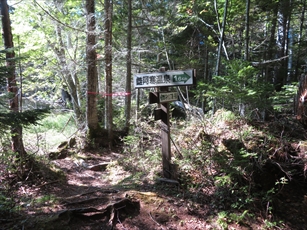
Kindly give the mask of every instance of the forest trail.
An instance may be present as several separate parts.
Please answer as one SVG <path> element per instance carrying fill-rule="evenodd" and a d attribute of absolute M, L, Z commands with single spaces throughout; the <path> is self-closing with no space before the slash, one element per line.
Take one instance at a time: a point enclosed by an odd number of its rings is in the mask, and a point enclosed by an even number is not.
<path fill-rule="evenodd" d="M 19 188 L 20 197 L 26 197 L 23 214 L 27 216 L 27 219 L 23 219 L 18 223 L 7 222 L 6 227 L 1 229 L 6 229 L 10 227 L 22 227 L 22 229 L 92 229 L 90 230 L 100 229 L 211 229 L 210 224 L 206 223 L 206 219 L 201 217 L 200 213 L 194 213 L 195 207 L 190 206 L 186 200 L 178 198 L 173 194 L 182 192 L 177 185 L 167 184 L 154 184 L 146 179 L 142 180 L 142 185 L 134 180 L 132 174 L 116 166 L 116 161 L 120 158 L 120 154 L 116 153 L 99 153 L 84 153 L 80 154 L 78 159 L 69 157 L 62 159 L 53 160 L 52 163 L 65 174 L 60 178 L 55 178 L 50 171 L 45 171 L 45 175 L 41 175 L 44 179 L 40 185 L 31 182 L 23 183 Z M 100 168 L 98 166 L 106 163 L 115 165 L 108 168 L 104 167 Z M 201 211 L 208 214 L 210 211 L 204 207 Z"/>
<path fill-rule="evenodd" d="M 265 199 L 254 200 L 242 210 L 231 208 L 231 204 L 235 204 L 231 197 L 231 194 L 221 193 L 215 183 L 206 183 L 207 177 L 199 177 L 198 172 L 192 171 L 194 179 L 188 177 L 184 178 L 186 183 L 174 184 L 161 182 L 155 179 L 161 175 L 150 175 L 151 171 L 160 171 L 153 166 L 152 159 L 141 158 L 137 160 L 131 154 L 118 149 L 111 152 L 106 150 L 82 151 L 73 148 L 68 150 L 73 154 L 60 154 L 60 159 L 53 159 L 32 168 L 29 173 L 29 177 L 13 186 L 17 206 L 19 210 L 15 215 L 0 213 L 0 230 L 13 229 L 25 229 L 64 230 L 68 229 L 93 230 L 100 229 L 151 230 L 228 229 L 237 229 L 241 230 L 254 229 L 306 229 L 307 223 L 307 208 L 306 181 L 293 180 L 276 190 L 271 190 L 276 193 L 264 203 Z M 228 145 L 236 141 L 231 137 L 233 130 L 226 128 L 216 141 L 222 142 L 231 149 Z M 283 150 L 291 152 L 293 145 L 297 150 L 300 143 L 294 141 L 290 147 Z M 199 184 L 198 178 L 204 185 L 199 187 L 193 185 L 193 181 Z M 272 149 L 279 149 L 280 142 L 274 142 L 277 146 L 271 145 Z M 277 126 L 268 125 L 268 127 L 278 133 Z M 196 133 L 194 129 L 200 130 L 197 126 L 190 132 Z M 307 152 L 300 145 L 301 152 Z M 269 208 L 273 206 L 274 214 Z M 243 215 L 237 212 L 248 213 Z M 233 217 L 233 213 L 239 214 Z"/>

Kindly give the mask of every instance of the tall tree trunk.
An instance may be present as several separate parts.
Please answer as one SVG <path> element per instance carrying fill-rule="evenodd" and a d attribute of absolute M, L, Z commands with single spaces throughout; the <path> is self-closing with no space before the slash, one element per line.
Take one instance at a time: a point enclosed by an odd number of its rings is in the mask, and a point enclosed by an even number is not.
<path fill-rule="evenodd" d="M 264 60 L 272 60 L 273 57 L 275 53 L 276 43 L 275 37 L 276 33 L 277 20 L 278 8 L 278 2 L 275 2 L 273 8 L 273 13 L 269 13 L 272 15 L 270 26 L 271 24 L 270 32 L 269 36 L 270 36 L 267 52 L 265 52 Z M 271 78 L 273 74 L 273 68 L 269 65 L 267 65 L 265 71 L 265 77 L 266 81 L 272 83 Z"/>
<path fill-rule="evenodd" d="M 287 84 L 292 82 L 293 72 L 293 68 L 292 70 L 293 64 L 293 35 L 293 31 L 290 27 L 290 23 L 287 25 L 289 26 L 288 31 L 288 44 L 287 49 L 288 59 L 287 72 L 287 76 L 286 81 L 285 83 Z"/>
<path fill-rule="evenodd" d="M 113 1 L 111 0 L 106 0 L 104 1 L 105 13 L 105 33 L 104 31 L 105 39 L 105 66 L 106 88 L 106 108 L 107 128 L 108 134 L 109 148 L 113 147 L 112 146 L 113 138 L 113 120 L 112 93 L 112 21 L 113 5 Z"/>
<path fill-rule="evenodd" d="M 221 28 L 219 42 L 217 58 L 216 68 L 215 71 L 215 75 L 219 75 L 220 69 L 221 53 L 222 47 L 224 40 L 224 34 L 226 23 L 227 16 L 228 4 L 228 0 L 225 1 L 224 12 L 222 26 Z"/>
<path fill-rule="evenodd" d="M 250 6 L 250 0 L 246 0 L 246 11 L 245 28 L 245 49 L 244 58 L 247 62 L 249 59 L 249 20 L 250 16 L 249 18 Z"/>
<path fill-rule="evenodd" d="M 15 58 L 13 39 L 11 29 L 11 25 L 9 13 L 9 9 L 6 0 L 0 0 L 1 6 L 2 23 L 3 33 L 4 44 L 6 51 L 6 65 L 8 69 L 7 86 L 8 91 L 10 94 L 9 107 L 12 113 L 19 113 L 18 92 L 18 88 L 16 82 L 16 78 L 15 71 L 16 67 L 14 58 Z M 18 154 L 18 156 L 22 165 L 20 169 L 23 170 L 24 162 L 25 164 L 27 154 L 24 148 L 22 136 L 22 126 L 17 125 L 11 128 L 12 144 L 12 151 Z"/>
<path fill-rule="evenodd" d="M 278 22 L 280 23 L 279 27 L 278 35 L 277 33 L 278 38 L 277 43 L 280 47 L 278 56 L 283 57 L 287 55 L 288 53 L 288 35 L 290 22 L 291 10 L 292 6 L 291 5 L 291 1 L 289 0 L 281 0 L 280 3 L 279 18 Z M 285 59 L 281 60 L 281 65 L 276 67 L 277 70 L 275 72 L 277 73 L 275 77 L 274 85 L 276 90 L 280 91 L 282 87 L 286 82 L 287 76 L 287 65 L 288 59 Z"/>
<path fill-rule="evenodd" d="M 217 76 L 220 74 L 220 69 L 221 55 L 221 51 L 223 46 L 224 38 L 224 34 L 226 23 L 227 16 L 228 4 L 228 0 L 225 0 L 224 12 L 222 26 L 220 30 L 220 34 L 218 50 L 217 57 L 216 66 L 215 70 L 214 75 Z M 214 98 L 213 101 L 212 109 L 212 113 L 214 114 L 216 109 L 216 98 Z M 216 4 L 216 1 L 215 2 Z M 226 55 L 226 52 L 225 53 Z"/>
<path fill-rule="evenodd" d="M 245 23 L 245 47 L 244 56 L 244 60 L 247 61 L 249 60 L 249 20 L 250 4 L 250 0 L 246 0 L 246 6 Z M 244 100 L 241 96 L 239 104 L 239 112 L 240 116 L 244 117 L 245 115 L 245 111 L 246 107 L 245 106 Z M 246 86 L 246 82 L 244 82 L 242 86 L 242 91 L 244 90 Z"/>
<path fill-rule="evenodd" d="M 127 134 L 129 132 L 129 128 L 131 115 L 131 63 L 132 65 L 131 58 L 131 54 L 132 40 L 131 42 L 132 36 L 132 4 L 131 0 L 128 0 L 128 17 L 127 36 L 127 63 L 126 87 L 126 92 L 127 94 L 125 98 L 125 115 L 126 119 L 125 124 L 125 130 Z"/>
<path fill-rule="evenodd" d="M 204 82 L 208 83 L 212 80 L 210 76 L 209 78 L 209 56 L 208 45 L 209 44 L 205 43 L 204 48 Z M 201 100 L 201 107 L 203 111 L 206 111 L 207 103 L 206 104 L 207 97 L 200 96 Z M 204 94 L 204 92 L 201 93 Z"/>
<path fill-rule="evenodd" d="M 303 0 L 302 5 L 301 15 L 300 20 L 300 27 L 298 41 L 298 46 L 296 56 L 295 74 L 295 81 L 299 79 L 299 67 L 302 59 L 301 58 L 302 53 L 303 53 L 301 49 L 302 45 L 302 39 L 304 27 L 305 16 L 306 6 L 306 0 Z"/>
<path fill-rule="evenodd" d="M 62 33 L 62 29 L 58 23 L 55 28 L 56 30 L 58 44 L 58 48 L 50 42 L 49 43 L 53 49 L 57 57 L 59 63 L 63 81 L 67 84 L 68 88 L 68 90 L 72 98 L 72 102 L 73 108 L 78 126 L 79 128 L 83 122 L 83 115 L 81 111 L 80 96 L 80 92 L 79 80 L 77 76 L 75 71 L 76 67 L 74 63 L 70 64 L 67 61 L 64 45 Z"/>
<path fill-rule="evenodd" d="M 95 10 L 95 0 L 86 0 L 87 32 L 86 58 L 87 62 L 87 104 L 86 117 L 88 133 L 88 139 L 93 140 L 99 127 L 98 122 L 97 105 L 98 81 L 96 52 L 95 48 L 96 40 L 95 27 L 96 29 Z"/>
<path fill-rule="evenodd" d="M 287 22 L 286 24 L 287 28 L 286 47 L 285 51 L 285 55 L 288 55 L 288 59 L 289 60 L 285 59 L 285 63 L 287 60 L 287 67 L 285 76 L 284 81 L 283 83 L 286 84 L 291 83 L 292 77 L 293 73 L 292 75 L 293 55 L 293 40 L 294 42 L 293 35 L 293 31 L 291 28 L 292 10 L 293 6 L 292 5 L 292 0 L 290 0 L 289 3 L 289 7 L 286 8 L 290 9 L 287 15 Z"/>

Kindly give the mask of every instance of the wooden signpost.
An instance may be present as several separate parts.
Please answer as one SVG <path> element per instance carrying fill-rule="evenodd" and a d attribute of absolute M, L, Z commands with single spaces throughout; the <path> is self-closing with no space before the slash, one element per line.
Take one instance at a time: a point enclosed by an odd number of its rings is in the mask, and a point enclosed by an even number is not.
<path fill-rule="evenodd" d="M 195 69 L 191 69 L 187 70 L 176 70 L 159 72 L 151 73 L 141 73 L 134 75 L 134 84 L 135 88 L 156 88 L 158 92 L 149 92 L 149 104 L 158 103 L 158 107 L 155 109 L 154 114 L 155 120 L 161 120 L 161 128 L 162 150 L 162 154 L 163 176 L 168 179 L 172 179 L 177 180 L 177 174 L 175 167 L 171 163 L 170 131 L 169 110 L 169 102 L 178 100 L 178 96 L 177 92 L 170 92 L 168 87 L 176 86 L 180 86 L 195 85 Z"/>

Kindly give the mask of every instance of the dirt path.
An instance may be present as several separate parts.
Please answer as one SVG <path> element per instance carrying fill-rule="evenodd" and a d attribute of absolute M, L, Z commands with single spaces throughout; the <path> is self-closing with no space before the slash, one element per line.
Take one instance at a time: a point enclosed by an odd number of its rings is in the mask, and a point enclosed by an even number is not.
<path fill-rule="evenodd" d="M 191 229 L 209 229 L 205 218 L 207 210 L 204 206 L 201 213 L 195 213 L 195 207 L 189 207 L 186 200 L 179 196 L 181 192 L 177 185 L 156 183 L 145 179 L 138 181 L 133 180 L 132 173 L 124 170 L 116 163 L 121 154 L 113 153 L 109 154 L 93 153 L 84 153 L 75 158 L 69 157 L 52 161 L 53 166 L 63 172 L 63 177 L 59 178 L 53 177 L 51 172 L 45 171 L 44 180 L 40 183 L 27 183 L 21 184 L 18 190 L 21 197 L 25 197 L 21 203 L 24 208 L 24 213 L 29 216 L 22 222 L 14 226 L 24 229 L 89 229 L 93 230 L 98 229 Z M 105 167 L 105 163 L 112 164 L 111 170 Z M 13 226 L 10 222 L 6 226 Z"/>
<path fill-rule="evenodd" d="M 36 181 L 30 180 L 18 183 L 16 189 L 19 195 L 20 216 L 13 216 L 4 219 L 0 214 L 0 229 L 14 229 L 75 230 L 117 229 L 130 230 L 154 230 L 167 229 L 171 230 L 208 229 L 264 229 L 265 224 L 260 213 L 258 217 L 254 215 L 236 223 L 227 223 L 227 217 L 218 216 L 221 210 L 214 207 L 214 188 L 208 187 L 194 193 L 186 193 L 186 190 L 176 185 L 158 182 L 148 177 L 137 176 L 139 172 L 125 169 L 120 164 L 122 155 L 118 153 L 93 153 L 89 152 L 51 161 L 51 168 L 42 168 L 36 172 L 32 170 L 31 174 L 35 175 Z M 304 217 L 306 213 L 307 202 L 296 199 L 303 196 L 296 190 L 297 195 L 293 194 L 293 189 L 289 189 L 279 196 L 280 202 L 276 203 L 278 210 L 283 210 L 284 217 L 288 222 L 283 223 L 284 229 L 305 229 L 291 227 L 291 219 L 295 220 L 297 226 L 306 226 L 307 222 Z"/>

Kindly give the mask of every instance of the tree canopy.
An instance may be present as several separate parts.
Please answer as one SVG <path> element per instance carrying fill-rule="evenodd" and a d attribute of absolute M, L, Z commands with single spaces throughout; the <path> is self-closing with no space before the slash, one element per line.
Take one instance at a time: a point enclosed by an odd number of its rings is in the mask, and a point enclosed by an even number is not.
<path fill-rule="evenodd" d="M 245 103 L 252 103 L 248 110 L 253 110 L 262 103 L 264 94 L 266 99 L 265 107 L 272 107 L 270 98 L 286 86 L 296 82 L 305 71 L 304 51 L 305 47 L 305 5 L 304 1 L 233 1 L 213 0 L 204 2 L 192 1 L 140 1 L 131 4 L 131 39 L 127 38 L 128 14 L 129 8 L 125 1 L 113 2 L 112 33 L 112 88 L 115 95 L 127 93 L 126 86 L 132 83 L 125 80 L 127 50 L 131 50 L 131 73 L 155 71 L 164 65 L 168 69 L 181 69 L 192 68 L 197 70 L 198 90 L 195 94 L 197 100 L 191 102 L 206 101 L 203 105 L 206 111 L 213 107 L 220 108 L 222 104 L 229 108 L 222 95 L 225 90 L 218 85 L 222 84 L 214 78 L 219 78 L 223 81 L 240 81 L 237 85 L 240 89 L 232 92 L 239 105 L 245 91 L 259 96 L 243 99 Z M 37 93 L 40 97 L 55 101 L 59 96 L 60 89 L 63 88 L 69 92 L 72 97 L 72 107 L 75 113 L 75 118 L 81 128 L 85 117 L 85 108 L 87 93 L 85 88 L 86 62 L 86 38 L 88 31 L 84 18 L 86 10 L 85 1 L 45 1 L 23 2 L 12 1 L 12 25 L 14 37 L 22 55 L 28 58 L 21 63 L 24 76 L 23 91 L 30 94 Z M 107 58 L 105 51 L 106 45 L 105 20 L 107 16 L 104 8 L 106 3 L 96 0 L 95 7 L 96 26 L 95 30 L 97 59 L 98 83 L 99 92 L 97 92 L 99 109 L 97 112 L 102 126 L 107 128 L 105 111 L 110 105 L 105 102 L 107 93 L 105 79 L 109 65 L 105 65 Z M 114 105 L 125 105 L 125 96 L 114 96 L 112 100 Z M 114 107 L 114 119 L 119 121 L 125 116 L 123 111 L 117 111 Z M 116 124 L 112 129 L 120 129 L 121 124 Z M 233 87 L 223 82 L 224 87 Z M 243 76 L 237 76 L 238 71 Z M 237 109 L 238 114 L 243 112 Z"/>

